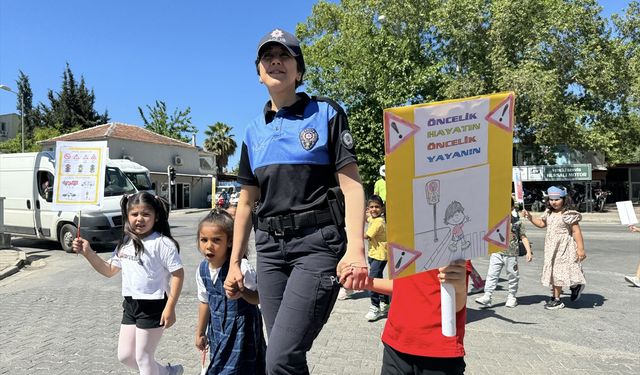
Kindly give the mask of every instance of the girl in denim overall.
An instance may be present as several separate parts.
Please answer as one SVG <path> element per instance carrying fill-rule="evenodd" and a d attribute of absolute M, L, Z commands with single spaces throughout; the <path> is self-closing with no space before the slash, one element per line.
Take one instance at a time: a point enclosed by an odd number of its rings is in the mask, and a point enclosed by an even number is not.
<path fill-rule="evenodd" d="M 223 285 L 229 269 L 229 256 L 232 242 L 233 226 L 233 219 L 226 211 L 215 209 L 200 221 L 198 228 L 198 247 L 205 259 L 200 263 L 196 277 L 199 303 L 199 312 L 196 336 L 196 347 L 201 351 L 210 350 L 210 364 L 206 374 L 265 374 L 265 344 L 262 327 L 262 319 L 258 305 L 255 271 L 246 259 L 242 260 L 241 267 L 245 280 L 245 288 L 238 299 L 227 299 Z"/>

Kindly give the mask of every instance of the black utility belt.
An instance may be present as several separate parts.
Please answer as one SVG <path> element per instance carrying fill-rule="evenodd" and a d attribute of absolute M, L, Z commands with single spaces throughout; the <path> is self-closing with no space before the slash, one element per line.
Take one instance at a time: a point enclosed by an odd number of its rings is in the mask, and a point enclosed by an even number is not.
<path fill-rule="evenodd" d="M 262 218 L 258 217 L 257 222 L 257 228 L 277 235 L 283 235 L 288 232 L 292 232 L 309 227 L 318 227 L 333 223 L 332 216 L 328 208 L 323 210 L 316 210 L 299 213 Z"/>

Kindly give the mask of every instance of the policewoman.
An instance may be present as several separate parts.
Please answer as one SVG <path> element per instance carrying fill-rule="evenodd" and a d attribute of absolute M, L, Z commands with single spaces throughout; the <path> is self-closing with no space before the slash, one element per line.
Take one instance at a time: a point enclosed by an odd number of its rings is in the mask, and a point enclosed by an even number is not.
<path fill-rule="evenodd" d="M 243 287 L 240 264 L 246 248 L 252 224 L 252 210 L 257 202 L 255 217 L 255 238 L 257 253 L 258 293 L 268 336 L 266 363 L 268 374 L 309 374 L 306 354 L 328 318 L 337 297 L 339 286 L 337 276 L 344 267 L 350 267 L 349 277 L 343 276 L 343 286 L 353 289 L 363 289 L 367 271 L 364 253 L 363 232 L 364 194 L 357 167 L 354 142 L 348 127 L 346 114 L 340 106 L 328 99 L 312 98 L 295 90 L 302 82 L 305 65 L 299 42 L 292 34 L 276 28 L 264 36 L 258 44 L 256 66 L 260 81 L 268 90 L 270 98 L 260 115 L 248 125 L 242 146 L 238 180 L 242 186 L 236 213 L 231 263 L 225 285 L 227 295 L 233 299 Z M 336 186 L 344 193 L 344 209 L 340 213 L 339 195 Z"/>

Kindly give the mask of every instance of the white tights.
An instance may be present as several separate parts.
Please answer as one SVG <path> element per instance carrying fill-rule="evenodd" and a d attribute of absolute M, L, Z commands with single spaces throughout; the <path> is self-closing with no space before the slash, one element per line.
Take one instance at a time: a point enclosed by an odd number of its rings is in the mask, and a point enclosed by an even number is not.
<path fill-rule="evenodd" d="M 138 328 L 134 325 L 121 325 L 118 347 L 118 358 L 120 362 L 133 369 L 139 370 L 140 375 L 168 375 L 168 369 L 155 361 L 155 353 L 163 333 L 164 327 L 148 329 L 142 329 Z"/>

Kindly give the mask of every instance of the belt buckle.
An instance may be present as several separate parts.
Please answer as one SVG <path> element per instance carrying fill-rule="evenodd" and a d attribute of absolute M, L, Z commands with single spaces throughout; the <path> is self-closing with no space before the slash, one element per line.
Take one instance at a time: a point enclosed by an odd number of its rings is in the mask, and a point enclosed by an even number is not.
<path fill-rule="evenodd" d="M 273 233 L 275 236 L 279 236 L 280 237 L 284 236 L 285 233 L 283 229 L 273 229 Z"/>

